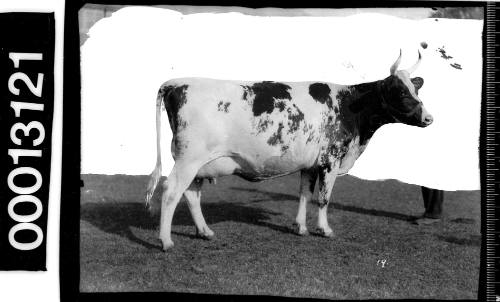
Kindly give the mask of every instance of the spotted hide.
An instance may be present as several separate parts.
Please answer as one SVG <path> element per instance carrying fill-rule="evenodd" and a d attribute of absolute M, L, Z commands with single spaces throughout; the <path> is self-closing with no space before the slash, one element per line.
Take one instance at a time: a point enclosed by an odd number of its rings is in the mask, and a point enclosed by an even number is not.
<path fill-rule="evenodd" d="M 327 221 L 326 212 L 335 178 L 347 172 L 366 147 L 375 131 L 383 125 L 389 123 L 402 123 L 422 127 L 432 124 L 432 116 L 427 113 L 418 97 L 417 92 L 423 85 L 423 78 L 409 78 L 409 71 L 397 70 L 401 55 L 391 68 L 391 75 L 383 80 L 349 86 L 320 82 L 244 82 L 198 78 L 187 78 L 170 80 L 162 85 L 159 91 L 157 101 L 157 163 L 148 186 L 146 200 L 148 205 L 161 175 L 160 124 L 160 115 L 162 108 L 166 109 L 173 134 L 171 149 L 175 164 L 163 187 L 160 229 L 160 238 L 165 250 L 173 245 L 170 234 L 172 217 L 177 204 L 183 194 L 186 198 L 199 236 L 208 239 L 214 235 L 204 220 L 200 206 L 200 194 L 203 180 L 234 174 L 250 181 L 260 181 L 301 171 L 300 197 L 299 208 L 294 227 L 297 233 L 303 235 L 308 233 L 306 226 L 306 205 L 310 201 L 317 179 L 319 188 L 317 233 L 329 238 L 334 234 Z"/>

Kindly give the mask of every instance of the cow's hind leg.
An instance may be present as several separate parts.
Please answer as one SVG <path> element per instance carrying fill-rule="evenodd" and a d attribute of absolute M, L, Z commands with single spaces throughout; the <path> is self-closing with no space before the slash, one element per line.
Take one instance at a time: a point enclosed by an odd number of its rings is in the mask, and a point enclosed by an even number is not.
<path fill-rule="evenodd" d="M 200 202 L 201 196 L 201 190 L 203 182 L 203 179 L 199 178 L 195 178 L 192 182 L 188 189 L 184 192 L 188 205 L 190 211 L 194 222 L 196 227 L 196 234 L 200 237 L 206 239 L 210 239 L 214 236 L 214 232 L 208 227 L 202 213 Z"/>
<path fill-rule="evenodd" d="M 318 205 L 319 209 L 318 212 L 317 229 L 317 233 L 322 236 L 327 237 L 333 237 L 334 234 L 328 223 L 327 216 L 327 212 L 328 206 L 333 189 L 333 187 L 336 177 L 336 171 L 331 169 L 331 166 L 330 169 L 320 169 L 319 174 L 319 179 L 318 183 L 319 187 Z"/>
<path fill-rule="evenodd" d="M 176 207 L 185 190 L 186 190 L 193 180 L 199 168 L 199 166 L 194 163 L 189 163 L 186 161 L 177 161 L 174 166 L 167 180 L 163 184 L 164 191 L 162 197 L 160 227 L 160 233 L 159 237 L 162 243 L 163 250 L 166 250 L 174 245 L 173 241 L 171 239 L 171 228 L 172 218 Z"/>
<path fill-rule="evenodd" d="M 300 191 L 299 206 L 295 222 L 293 225 L 293 229 L 296 234 L 301 235 L 308 235 L 308 232 L 306 224 L 306 220 L 307 204 L 312 198 L 317 177 L 317 171 L 312 169 L 307 170 L 301 170 Z"/>

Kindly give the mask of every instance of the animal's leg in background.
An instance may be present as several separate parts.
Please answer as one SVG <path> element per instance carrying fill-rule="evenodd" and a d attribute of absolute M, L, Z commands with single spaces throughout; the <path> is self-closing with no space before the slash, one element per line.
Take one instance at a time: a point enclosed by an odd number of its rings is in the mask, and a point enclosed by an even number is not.
<path fill-rule="evenodd" d="M 425 210 L 424 217 L 426 217 L 438 219 L 442 217 L 442 207 L 444 196 L 444 191 L 437 189 L 433 189 L 425 187 L 422 187 L 422 195 L 427 201 L 425 206 Z"/>
<path fill-rule="evenodd" d="M 312 198 L 317 178 L 317 170 L 313 169 L 305 169 L 301 171 L 300 189 L 300 193 L 299 206 L 295 222 L 293 226 L 294 232 L 299 235 L 308 235 L 308 232 L 306 224 L 306 220 L 307 204 Z"/>
<path fill-rule="evenodd" d="M 334 234 L 328 223 L 327 216 L 327 212 L 328 206 L 333 189 L 333 186 L 337 175 L 337 171 L 332 167 L 329 166 L 329 168 L 320 167 L 319 174 L 318 186 L 319 184 L 318 204 L 319 210 L 318 210 L 317 233 L 325 237 L 333 237 Z"/>
<path fill-rule="evenodd" d="M 203 179 L 199 178 L 195 178 L 187 189 L 184 193 L 185 198 L 186 197 L 189 209 L 196 227 L 196 232 L 199 237 L 206 239 L 210 239 L 214 236 L 214 232 L 208 227 L 202 213 L 200 202 L 201 196 L 201 190 L 203 182 Z"/>
<path fill-rule="evenodd" d="M 162 247 L 164 251 L 173 246 L 174 244 L 171 238 L 171 228 L 172 218 L 176 207 L 185 190 L 186 190 L 193 180 L 199 168 L 199 166 L 193 163 L 189 163 L 186 161 L 177 161 L 168 177 L 168 180 L 163 183 L 164 191 L 162 197 L 160 225 L 160 233 L 159 237 L 162 242 Z"/>
<path fill-rule="evenodd" d="M 429 188 L 421 186 L 422 196 L 424 203 L 425 211 L 423 215 L 415 220 L 413 221 L 417 224 L 425 225 L 426 224 L 431 224 L 439 221 L 442 217 L 442 208 L 444 197 L 444 193 L 442 190 Z"/>

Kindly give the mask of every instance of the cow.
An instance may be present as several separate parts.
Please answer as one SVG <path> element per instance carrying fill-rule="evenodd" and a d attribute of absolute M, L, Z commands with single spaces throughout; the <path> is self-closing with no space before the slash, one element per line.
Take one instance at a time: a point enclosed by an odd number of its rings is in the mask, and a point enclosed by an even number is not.
<path fill-rule="evenodd" d="M 397 70 L 402 56 L 401 50 L 399 56 L 390 68 L 390 75 L 382 80 L 354 85 L 341 85 L 323 82 L 278 82 L 272 81 L 250 82 L 201 78 L 189 78 L 173 79 L 162 84 L 157 95 L 156 108 L 157 161 L 149 181 L 146 194 L 146 204 L 150 207 L 153 194 L 162 174 L 160 139 L 161 135 L 161 111 L 166 110 L 172 132 L 171 152 L 175 163 L 163 186 L 161 201 L 160 228 L 159 236 L 164 251 L 175 245 L 171 239 L 171 224 L 174 211 L 183 194 L 186 199 L 199 237 L 209 239 L 215 234 L 207 225 L 200 206 L 201 189 L 204 180 L 229 175 L 237 175 L 248 181 L 261 181 L 290 174 L 300 171 L 300 192 L 298 212 L 293 227 L 294 232 L 300 235 L 307 235 L 306 218 L 306 205 L 311 200 L 317 179 L 319 188 L 318 201 L 317 233 L 325 237 L 333 237 L 333 232 L 327 221 L 327 208 L 336 177 L 347 173 L 364 150 L 376 130 L 387 123 L 401 123 L 425 128 L 434 120 L 424 107 L 417 94 L 424 81 L 421 77 L 410 78 L 410 74 L 417 68 L 422 58 L 420 52 L 417 62 L 408 70 Z"/>

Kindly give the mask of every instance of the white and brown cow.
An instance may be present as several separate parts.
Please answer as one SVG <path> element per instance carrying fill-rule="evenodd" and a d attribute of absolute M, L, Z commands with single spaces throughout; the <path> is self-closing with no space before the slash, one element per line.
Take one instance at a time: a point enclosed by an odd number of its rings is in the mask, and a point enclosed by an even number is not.
<path fill-rule="evenodd" d="M 319 82 L 244 82 L 198 78 L 173 79 L 164 83 L 158 93 L 156 114 L 157 124 L 157 162 L 147 188 L 146 201 L 149 205 L 156 186 L 161 176 L 160 117 L 162 107 L 166 108 L 173 135 L 171 150 L 175 163 L 168 179 L 163 184 L 164 189 L 161 201 L 160 237 L 164 250 L 174 245 L 171 239 L 171 224 L 174 211 L 182 195 L 186 197 L 199 236 L 209 239 L 215 234 L 206 224 L 200 206 L 200 196 L 203 179 L 235 174 L 249 181 L 260 181 L 301 171 L 299 209 L 294 226 L 297 233 L 303 235 L 308 233 L 306 226 L 306 206 L 312 195 L 317 178 L 319 186 L 317 231 L 325 237 L 330 237 L 334 234 L 327 221 L 327 207 L 336 177 L 346 173 L 364 150 L 375 131 L 384 124 L 397 123 L 425 127 L 432 123 L 432 117 L 425 109 L 417 94 L 418 90 L 423 84 L 423 78 L 410 78 L 410 74 L 421 61 L 420 52 L 418 62 L 409 70 L 397 70 L 402 54 L 390 69 L 390 76 L 382 80 L 350 86 Z"/>

